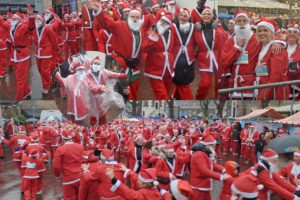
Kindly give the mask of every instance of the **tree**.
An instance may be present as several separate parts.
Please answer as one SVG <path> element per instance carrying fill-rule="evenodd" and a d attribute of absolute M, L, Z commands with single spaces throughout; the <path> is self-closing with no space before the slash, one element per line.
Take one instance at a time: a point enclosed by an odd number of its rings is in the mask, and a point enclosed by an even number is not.
<path fill-rule="evenodd" d="M 142 101 L 128 101 L 128 103 L 130 103 L 132 107 L 132 116 L 139 116 L 141 112 L 141 109 L 139 109 L 140 105 L 141 107 Z"/>
<path fill-rule="evenodd" d="M 226 103 L 226 100 L 222 101 L 214 101 L 215 104 L 217 108 L 217 117 L 218 115 L 221 119 L 223 116 L 223 109 Z"/>
<path fill-rule="evenodd" d="M 208 115 L 209 101 L 207 100 L 203 100 L 201 101 L 200 102 L 200 106 L 202 110 L 204 116 L 207 117 Z"/>
<path fill-rule="evenodd" d="M 169 107 L 169 115 L 171 119 L 174 119 L 174 100 L 169 100 L 167 101 L 166 101 Z"/>

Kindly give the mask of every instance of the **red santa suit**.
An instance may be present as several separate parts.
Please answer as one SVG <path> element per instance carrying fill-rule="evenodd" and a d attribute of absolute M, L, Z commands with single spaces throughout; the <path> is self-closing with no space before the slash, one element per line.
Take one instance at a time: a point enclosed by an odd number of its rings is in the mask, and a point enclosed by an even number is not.
<path fill-rule="evenodd" d="M 30 64 L 29 37 L 31 32 L 34 28 L 34 21 L 33 17 L 29 17 L 28 22 L 22 22 L 18 23 L 14 29 L 12 29 L 11 24 L 5 23 L 3 18 L 0 18 L 0 26 L 5 29 L 9 36 L 9 40 L 11 41 L 11 45 L 13 49 L 10 54 L 10 60 L 14 62 L 14 65 L 16 77 L 17 92 L 16 93 L 16 100 L 23 100 L 23 98 L 28 96 L 32 93 L 29 86 L 27 76 L 28 78 L 29 64 Z M 21 17 L 16 14 L 14 16 L 21 19 Z"/>
<path fill-rule="evenodd" d="M 299 68 L 300 60 L 300 47 L 296 44 L 294 45 L 287 45 L 287 50 L 288 54 L 289 62 L 287 73 L 287 77 L 289 81 L 294 80 L 299 80 L 300 78 L 300 66 Z M 295 98 L 300 99 L 300 85 L 298 84 L 299 85 L 294 85 L 290 86 L 291 88 L 290 96 L 288 97 L 293 98 L 293 90 L 295 90 Z"/>
<path fill-rule="evenodd" d="M 143 47 L 144 51 L 148 53 L 147 59 L 145 65 L 145 69 L 144 76 L 149 77 L 153 92 L 156 100 L 166 100 L 170 99 L 170 95 L 173 91 L 172 90 L 172 77 L 174 77 L 174 54 L 173 56 L 175 34 L 173 25 L 171 23 L 170 29 L 166 30 L 163 35 L 156 35 L 156 37 L 148 36 L 145 40 Z M 170 13 L 168 17 L 162 16 L 166 18 L 170 21 Z"/>
<path fill-rule="evenodd" d="M 112 41 L 112 34 L 107 31 L 108 30 L 102 29 L 99 31 L 98 40 L 98 51 L 104 53 L 108 55 L 112 55 L 111 54 L 113 50 L 112 45 L 111 47 Z"/>
<path fill-rule="evenodd" d="M 130 91 L 129 94 L 129 99 L 133 100 L 137 98 L 137 91 L 140 81 L 139 76 L 140 78 L 140 70 L 141 64 L 137 61 L 140 61 L 142 57 L 141 49 L 141 45 L 143 41 L 143 37 L 142 31 L 139 31 L 138 36 L 135 36 L 129 28 L 127 22 L 123 21 L 113 21 L 110 16 L 109 16 L 100 10 L 100 14 L 96 13 L 99 20 L 103 22 L 104 27 L 106 27 L 109 32 L 112 33 L 114 40 L 113 38 L 114 43 L 113 44 L 114 50 L 112 56 L 121 66 L 125 70 L 129 80 Z M 131 68 L 126 64 L 126 60 L 130 59 L 134 59 L 137 63 L 133 64 L 136 66 L 131 66 Z M 139 42 L 137 45 L 136 37 L 139 37 Z"/>
<path fill-rule="evenodd" d="M 6 130 L 3 132 L 7 133 L 11 138 L 16 132 L 17 134 L 18 129 L 17 125 L 13 124 L 15 123 L 9 122 L 7 125 Z"/>
<path fill-rule="evenodd" d="M 234 126 L 229 126 L 231 127 L 226 127 L 223 131 L 222 143 L 223 153 L 228 153 L 230 149 L 231 135 L 233 127 Z"/>
<path fill-rule="evenodd" d="M 93 23 L 94 17 L 92 14 L 92 10 L 89 10 L 85 4 L 83 5 L 82 6 L 82 27 L 84 32 L 85 46 L 85 50 L 88 51 L 95 51 L 97 47 L 96 46 L 96 40 L 94 37 L 92 27 L 93 29 Z"/>
<path fill-rule="evenodd" d="M 181 60 L 184 55 L 187 62 L 185 67 L 189 67 L 193 69 L 193 65 L 195 60 L 194 51 L 195 48 L 194 43 L 194 39 L 193 35 L 194 31 L 194 26 L 191 22 L 190 25 L 190 29 L 188 33 L 184 33 L 179 29 L 179 25 L 174 24 L 175 30 L 174 51 L 173 51 L 175 59 L 174 62 L 175 78 L 174 78 L 176 81 L 176 77 L 180 76 L 180 72 L 182 71 L 177 68 L 182 68 L 183 66 L 178 65 L 176 69 L 176 66 L 180 58 Z M 185 100 L 191 100 L 193 99 L 193 95 L 190 86 L 189 88 L 189 83 L 187 85 L 184 80 L 180 80 L 180 77 L 178 81 L 183 81 L 182 84 L 176 83 L 176 90 L 174 95 L 176 99 Z M 192 77 L 189 82 L 190 82 L 194 81 Z M 182 79 L 186 79 L 188 77 L 182 77 Z"/>
<path fill-rule="evenodd" d="M 246 141 L 247 145 L 246 152 L 246 157 L 247 161 L 253 162 L 257 162 L 257 159 L 255 149 L 255 145 L 259 138 L 260 133 L 256 130 L 255 131 L 254 127 L 252 131 L 250 127 L 250 129 L 248 133 L 247 133 L 245 137 L 247 138 Z"/>
<path fill-rule="evenodd" d="M 197 22 L 202 22 L 202 19 L 201 14 L 198 9 L 197 7 L 193 9 L 191 13 L 191 22 L 195 24 Z"/>
<path fill-rule="evenodd" d="M 52 168 L 55 176 L 59 178 L 62 173 L 63 179 L 63 187 L 64 199 L 75 199 L 78 194 L 80 177 L 81 175 L 81 164 L 83 153 L 83 146 L 80 144 L 74 143 L 70 141 L 67 141 L 67 142 L 56 150 L 55 156 L 54 156 Z M 66 138 L 71 139 L 70 133 L 65 134 L 63 133 L 63 137 Z"/>
<path fill-rule="evenodd" d="M 294 163 L 290 163 L 285 166 L 286 167 L 281 168 L 281 169 L 278 173 L 280 176 L 285 177 L 289 179 L 290 183 L 296 186 L 297 186 L 296 182 L 295 181 L 300 173 L 300 165 L 297 165 L 297 164 L 293 162 Z M 299 150 L 296 152 L 294 152 L 294 156 L 300 156 L 300 152 Z"/>
<path fill-rule="evenodd" d="M 82 42 L 81 35 L 82 23 L 82 19 L 81 19 L 77 17 L 77 18 L 74 19 L 75 23 L 76 40 L 76 53 L 79 53 L 80 49 L 81 51 Z"/>
<path fill-rule="evenodd" d="M 34 33 L 34 40 L 36 47 L 36 61 L 39 72 L 41 76 L 42 81 L 43 89 L 45 93 L 49 93 L 48 92 L 51 86 L 51 74 L 53 66 L 52 61 L 53 60 L 58 60 L 59 56 L 60 49 L 59 49 L 55 34 L 55 33 L 51 27 L 47 25 L 44 25 L 44 26 L 40 28 L 36 28 L 36 30 Z M 42 19 L 41 15 L 39 19 Z"/>
<path fill-rule="evenodd" d="M 218 73 L 218 67 L 221 66 L 220 63 L 220 52 L 223 46 L 224 41 L 222 41 L 222 33 L 217 29 L 213 29 L 213 38 L 211 42 L 211 47 L 209 44 L 204 34 L 203 30 L 199 31 L 200 30 L 196 30 L 194 33 L 194 37 L 196 44 L 198 47 L 199 51 L 197 60 L 198 60 L 200 75 L 201 79 L 199 83 L 198 90 L 196 95 L 196 99 L 205 99 L 207 96 L 212 83 L 212 78 L 213 76 L 217 77 Z M 216 98 L 217 94 L 217 78 L 215 78 L 214 95 Z"/>
<path fill-rule="evenodd" d="M 65 60 L 67 60 L 69 56 L 76 54 L 76 28 L 75 23 L 69 16 L 70 21 L 66 22 L 63 23 L 63 27 L 65 31 L 65 39 L 64 52 Z"/>
<path fill-rule="evenodd" d="M 223 167 L 217 164 L 209 158 L 209 156 L 205 153 L 201 151 L 196 151 L 198 152 L 194 152 L 191 158 L 191 168 L 190 173 L 191 171 L 190 179 L 191 185 L 193 189 L 193 196 L 192 200 L 210 200 L 211 198 L 210 191 L 212 191 L 213 190 L 212 185 L 212 179 L 219 180 L 223 180 L 223 175 L 216 172 L 221 172 L 223 171 Z"/>
<path fill-rule="evenodd" d="M 241 144 L 240 157 L 242 158 L 246 158 L 247 150 L 247 134 L 248 136 L 250 131 L 249 128 L 245 128 L 241 131 L 240 136 Z"/>
<path fill-rule="evenodd" d="M 6 43 L 6 42 L 8 39 L 8 35 L 6 30 L 1 26 L 0 27 L 0 77 L 4 76 L 7 72 L 7 57 L 8 49 Z"/>

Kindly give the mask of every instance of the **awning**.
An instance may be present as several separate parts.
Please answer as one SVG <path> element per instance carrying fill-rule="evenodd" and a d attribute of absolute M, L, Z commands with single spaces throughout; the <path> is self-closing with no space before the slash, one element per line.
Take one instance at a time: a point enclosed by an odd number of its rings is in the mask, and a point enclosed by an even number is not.
<path fill-rule="evenodd" d="M 277 112 L 277 111 L 270 107 L 268 107 L 268 108 L 256 110 L 253 111 L 247 115 L 241 117 L 235 118 L 238 120 L 245 120 L 259 117 L 263 117 L 276 119 L 280 119 L 284 118 L 284 116 Z"/>
<path fill-rule="evenodd" d="M 290 116 L 283 119 L 273 121 L 273 123 L 280 123 L 285 124 L 296 125 L 300 125 L 300 112 L 298 112 L 295 114 Z"/>

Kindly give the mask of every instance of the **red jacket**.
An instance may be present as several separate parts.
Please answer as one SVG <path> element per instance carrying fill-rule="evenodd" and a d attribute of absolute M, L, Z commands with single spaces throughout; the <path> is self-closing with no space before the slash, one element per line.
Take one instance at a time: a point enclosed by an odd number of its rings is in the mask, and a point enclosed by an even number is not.
<path fill-rule="evenodd" d="M 0 27 L 0 51 L 1 51 L 5 50 L 6 52 L 7 48 L 6 42 L 8 39 L 8 35 L 6 30 L 1 26 Z"/>
<path fill-rule="evenodd" d="M 112 45 L 111 41 L 112 43 L 112 34 L 107 32 L 105 29 L 101 29 L 99 32 L 98 37 L 98 51 L 99 51 L 108 55 L 112 55 L 111 54 L 113 50 Z"/>
<path fill-rule="evenodd" d="M 281 169 L 281 170 L 277 173 L 281 176 L 285 177 L 289 179 L 290 183 L 296 186 L 295 179 L 296 176 L 297 178 L 298 174 L 294 174 L 293 171 L 293 167 L 296 165 L 293 163 L 289 163 L 289 164 L 282 168 Z"/>
<path fill-rule="evenodd" d="M 190 182 L 193 189 L 195 189 L 203 191 L 211 191 L 212 189 L 212 179 L 219 180 L 223 180 L 223 175 L 219 173 L 225 169 L 223 167 L 217 164 L 209 158 L 209 156 L 205 153 L 201 151 L 196 151 L 198 152 L 194 152 L 191 158 L 191 164 L 190 162 L 191 167 Z"/>
<path fill-rule="evenodd" d="M 80 181 L 81 169 L 81 164 L 83 153 L 83 146 L 80 144 L 75 143 L 71 142 L 66 142 L 66 143 L 57 149 L 53 160 L 53 166 L 52 166 L 54 174 L 58 178 L 62 172 L 63 178 L 63 184 L 71 184 L 75 182 L 79 182 Z"/>
<path fill-rule="evenodd" d="M 71 21 L 63 23 L 63 26 L 65 30 L 65 41 L 76 41 L 76 36 L 75 23 L 74 21 Z"/>
<path fill-rule="evenodd" d="M 82 28 L 85 29 L 92 29 L 93 25 L 93 16 L 91 16 L 91 14 L 88 9 L 86 5 L 82 5 Z"/>
<path fill-rule="evenodd" d="M 59 46 L 63 45 L 64 43 L 63 35 L 62 32 L 63 28 L 61 20 L 58 18 L 53 18 L 48 24 L 51 26 L 54 31 L 55 32 L 57 41 Z"/>
<path fill-rule="evenodd" d="M 167 30 L 169 33 L 167 42 L 164 37 L 165 36 L 159 36 L 158 34 L 158 40 L 154 39 L 156 38 L 151 38 L 147 36 L 143 44 L 143 50 L 148 53 L 148 56 L 145 65 L 145 71 L 144 75 L 151 78 L 156 79 L 162 80 L 163 78 L 164 73 L 170 73 L 173 78 L 174 74 L 174 56 L 173 54 L 174 50 L 175 30 L 173 25 L 172 23 L 169 30 Z"/>
<path fill-rule="evenodd" d="M 194 8 L 191 13 L 191 22 L 195 24 L 197 22 L 202 22 L 201 12 L 200 14 L 199 11 L 196 9 L 198 8 Z"/>
<path fill-rule="evenodd" d="M 55 33 L 51 27 L 47 25 L 43 26 L 41 32 L 39 35 L 37 28 L 36 31 L 34 33 L 34 41 L 36 45 L 36 57 L 39 58 L 53 58 L 51 57 L 58 58 L 59 56 L 59 54 L 58 54 L 60 50 L 58 46 L 58 44 Z"/>
<path fill-rule="evenodd" d="M 43 164 L 44 160 L 41 158 L 35 158 L 35 159 L 29 156 L 24 155 L 22 158 L 22 162 L 21 167 L 24 171 L 24 175 L 23 178 L 30 179 L 35 179 L 39 178 L 39 172 L 44 171 L 45 169 Z"/>

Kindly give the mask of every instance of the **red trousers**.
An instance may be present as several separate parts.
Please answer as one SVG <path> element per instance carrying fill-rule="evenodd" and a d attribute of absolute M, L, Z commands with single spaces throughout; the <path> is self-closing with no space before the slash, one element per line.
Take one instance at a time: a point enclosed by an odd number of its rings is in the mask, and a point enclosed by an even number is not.
<path fill-rule="evenodd" d="M 97 49 L 97 44 L 96 40 L 93 35 L 92 29 L 84 29 L 85 45 L 85 51 L 96 51 Z"/>
<path fill-rule="evenodd" d="M 6 66 L 7 68 L 7 50 L 0 50 L 0 76 L 4 75 L 7 71 Z"/>
<path fill-rule="evenodd" d="M 174 96 L 175 99 L 182 100 L 191 100 L 195 99 L 193 97 L 192 91 L 189 85 L 182 85 L 176 84 L 176 88 L 173 96 Z"/>
<path fill-rule="evenodd" d="M 214 74 L 210 72 L 200 72 L 200 80 L 196 96 L 197 101 L 198 100 L 202 100 L 206 99 L 210 88 L 212 86 L 212 82 L 213 76 Z M 215 100 L 217 96 L 217 79 L 215 78 L 214 90 L 215 94 Z"/>
<path fill-rule="evenodd" d="M 248 161 L 253 162 L 257 162 L 257 157 L 255 151 L 255 146 L 247 146 L 246 157 Z"/>
<path fill-rule="evenodd" d="M 242 142 L 241 145 L 241 152 L 240 157 L 242 158 L 246 158 L 247 148 L 247 144 L 246 144 Z"/>
<path fill-rule="evenodd" d="M 76 41 L 76 53 L 79 53 L 81 49 L 81 40 L 82 42 L 81 38 L 77 38 Z"/>
<path fill-rule="evenodd" d="M 17 90 L 16 95 L 16 100 L 23 100 L 24 95 L 28 94 L 31 91 L 28 82 L 28 76 L 30 61 L 29 59 L 24 61 L 15 63 L 14 64 L 16 79 Z"/>
<path fill-rule="evenodd" d="M 193 190 L 193 196 L 191 200 L 211 200 L 211 196 L 210 191 L 202 191 L 194 189 Z"/>
<path fill-rule="evenodd" d="M 137 100 L 138 98 L 137 91 L 138 93 L 138 88 L 140 84 L 140 79 L 139 79 L 135 81 L 131 83 L 130 82 L 129 88 L 130 86 L 130 89 L 128 97 L 129 100 Z"/>
<path fill-rule="evenodd" d="M 0 145 L 0 157 L 4 157 L 3 146 L 1 142 Z"/>
<path fill-rule="evenodd" d="M 154 94 L 156 100 L 168 100 L 170 99 L 169 94 L 172 90 L 172 86 L 173 82 L 172 81 L 172 77 L 168 71 L 166 71 L 164 75 L 162 80 L 157 79 L 149 78 Z"/>
<path fill-rule="evenodd" d="M 63 188 L 64 200 L 76 200 L 78 198 L 78 194 L 79 190 L 80 181 L 77 182 L 72 184 L 64 185 L 63 184 Z"/>
<path fill-rule="evenodd" d="M 37 184 L 37 179 L 30 179 L 22 178 L 22 189 L 24 192 L 24 200 L 36 200 Z"/>
<path fill-rule="evenodd" d="M 39 72 L 40 73 L 43 87 L 43 89 L 48 90 L 50 89 L 51 85 L 51 71 L 53 67 L 52 62 L 52 58 L 43 58 L 45 59 L 36 58 L 36 61 Z"/>
<path fill-rule="evenodd" d="M 221 148 L 221 144 L 216 144 L 215 150 L 216 152 L 216 158 L 219 159 L 220 159 L 222 155 Z"/>
<path fill-rule="evenodd" d="M 43 182 L 43 180 L 44 172 L 39 172 L 39 178 L 37 180 L 37 190 L 36 191 L 38 192 L 42 190 Z"/>
<path fill-rule="evenodd" d="M 230 140 L 228 139 L 222 139 L 222 148 L 224 152 L 224 153 L 228 153 L 230 148 Z"/>
<path fill-rule="evenodd" d="M 76 54 L 76 41 L 66 41 L 64 45 L 64 57 L 66 61 L 68 58 L 69 57 L 75 54 Z"/>
<path fill-rule="evenodd" d="M 238 140 L 232 140 L 232 152 L 235 154 L 237 154 L 238 146 Z"/>

